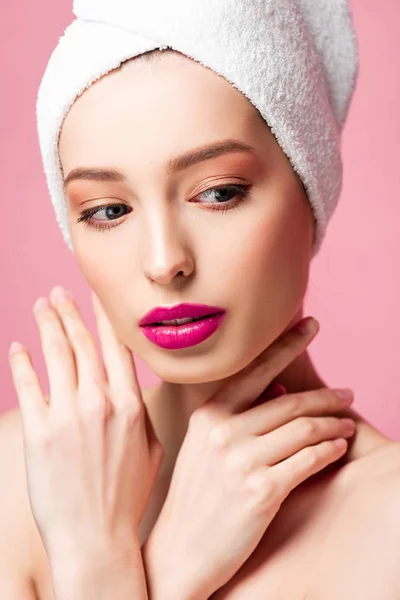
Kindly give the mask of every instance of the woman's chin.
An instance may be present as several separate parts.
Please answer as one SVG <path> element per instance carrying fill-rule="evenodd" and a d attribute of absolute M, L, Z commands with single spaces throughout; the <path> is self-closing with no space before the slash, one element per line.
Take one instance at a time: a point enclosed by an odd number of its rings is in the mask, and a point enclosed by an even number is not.
<path fill-rule="evenodd" d="M 189 385 L 204 384 L 224 380 L 236 373 L 240 369 L 235 369 L 233 364 L 225 365 L 218 364 L 215 358 L 211 360 L 210 356 L 210 360 L 203 358 L 197 360 L 197 364 L 190 367 L 182 361 L 182 364 L 173 367 L 160 364 L 160 360 L 152 365 L 150 362 L 146 362 L 149 369 L 161 380 L 168 383 L 175 384 Z"/>

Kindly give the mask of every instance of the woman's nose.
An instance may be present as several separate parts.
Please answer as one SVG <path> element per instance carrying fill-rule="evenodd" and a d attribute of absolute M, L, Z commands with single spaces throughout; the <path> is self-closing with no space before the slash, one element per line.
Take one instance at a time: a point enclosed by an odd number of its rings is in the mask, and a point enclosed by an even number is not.
<path fill-rule="evenodd" d="M 174 223 L 166 220 L 162 223 L 158 222 L 157 226 L 153 226 L 152 230 L 147 232 L 143 255 L 143 269 L 145 277 L 151 281 L 164 285 L 170 284 L 178 274 L 180 276 L 183 274 L 186 278 L 190 276 L 194 268 L 193 255 L 186 235 Z"/>

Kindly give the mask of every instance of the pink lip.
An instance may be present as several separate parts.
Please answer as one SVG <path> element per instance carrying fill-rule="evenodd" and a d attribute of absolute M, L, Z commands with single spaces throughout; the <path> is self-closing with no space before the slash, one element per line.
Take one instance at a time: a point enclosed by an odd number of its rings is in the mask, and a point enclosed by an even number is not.
<path fill-rule="evenodd" d="M 172 350 L 184 348 L 196 345 L 210 337 L 219 327 L 226 316 L 226 311 L 203 318 L 198 321 L 181 325 L 160 326 L 150 325 L 141 326 L 141 330 L 148 339 L 159 347 Z"/>
<path fill-rule="evenodd" d="M 175 319 L 192 318 L 198 318 L 225 312 L 225 309 L 219 307 L 200 304 L 190 304 L 184 303 L 169 307 L 157 307 L 146 313 L 139 323 L 139 326 L 153 325 L 162 321 L 166 321 Z"/>

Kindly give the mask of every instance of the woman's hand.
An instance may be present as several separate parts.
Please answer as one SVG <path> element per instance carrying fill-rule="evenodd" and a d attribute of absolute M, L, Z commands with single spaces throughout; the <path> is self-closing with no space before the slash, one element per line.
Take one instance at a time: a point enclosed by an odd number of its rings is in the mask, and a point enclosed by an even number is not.
<path fill-rule="evenodd" d="M 31 509 L 50 559 L 71 561 L 76 555 L 81 558 L 91 552 L 106 553 L 115 550 L 134 548 L 137 538 L 137 530 L 158 472 L 163 454 L 163 449 L 154 432 L 141 395 L 131 351 L 117 339 L 99 300 L 93 293 L 92 297 L 105 366 L 100 363 L 94 338 L 86 327 L 75 303 L 70 296 L 57 295 L 55 287 L 51 296 L 51 304 L 43 297 L 34 310 L 48 372 L 50 395 L 45 398 L 25 347 L 10 355 L 11 370 L 22 416 L 27 481 Z"/>
<path fill-rule="evenodd" d="M 305 334 L 294 328 L 272 344 L 247 367 L 230 379 L 224 387 L 191 415 L 187 433 L 177 458 L 168 493 L 158 519 L 143 548 L 143 558 L 152 599 L 185 598 L 207 598 L 230 580 L 253 552 L 285 499 L 293 489 L 309 477 L 343 456 L 347 447 L 346 438 L 354 434 L 354 428 L 331 414 L 337 413 L 350 405 L 350 400 L 343 401 L 335 391 L 325 388 L 308 392 L 285 395 L 263 402 L 263 392 L 276 376 L 302 352 L 318 332 L 317 328 Z M 334 442 L 337 437 L 341 440 L 337 446 Z"/>

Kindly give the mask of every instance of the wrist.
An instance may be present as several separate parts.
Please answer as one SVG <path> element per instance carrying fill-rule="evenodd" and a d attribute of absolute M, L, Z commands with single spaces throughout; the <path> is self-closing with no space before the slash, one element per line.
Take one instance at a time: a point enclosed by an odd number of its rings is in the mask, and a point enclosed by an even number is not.
<path fill-rule="evenodd" d="M 77 600 L 108 599 L 124 599 L 128 597 L 143 600 L 148 598 L 147 593 L 146 580 L 141 551 L 139 544 L 114 542 L 105 547 L 103 543 L 91 548 L 85 547 L 73 554 L 66 550 L 65 546 L 52 553 L 49 557 L 55 597 L 56 600 L 69 600 L 73 598 Z"/>
<path fill-rule="evenodd" d="M 182 560 L 175 554 L 171 551 L 171 547 L 161 546 L 158 542 L 155 537 L 151 535 L 142 547 L 142 555 L 147 585 L 149 600 L 207 600 L 216 590 L 208 586 L 200 580 L 198 570 L 190 567 L 187 560 Z"/>
<path fill-rule="evenodd" d="M 106 549 L 100 547 L 89 550 L 86 547 L 84 551 L 76 552 L 73 555 L 69 553 L 64 553 L 52 554 L 49 558 L 50 563 L 55 572 L 60 573 L 64 573 L 68 576 L 72 576 L 80 577 L 82 573 L 100 571 L 105 568 L 112 570 L 118 571 L 122 569 L 135 569 L 139 567 L 143 568 L 143 562 L 140 547 L 123 547 L 118 549 L 114 547 Z"/>
<path fill-rule="evenodd" d="M 128 560 L 130 556 L 141 559 L 141 551 L 139 539 L 136 534 L 131 535 L 111 536 L 100 534 L 80 537 L 65 534 L 65 535 L 52 536 L 51 540 L 46 540 L 45 547 L 50 560 L 58 565 L 62 564 L 67 567 L 78 568 L 81 564 L 88 565 L 111 561 Z"/>

